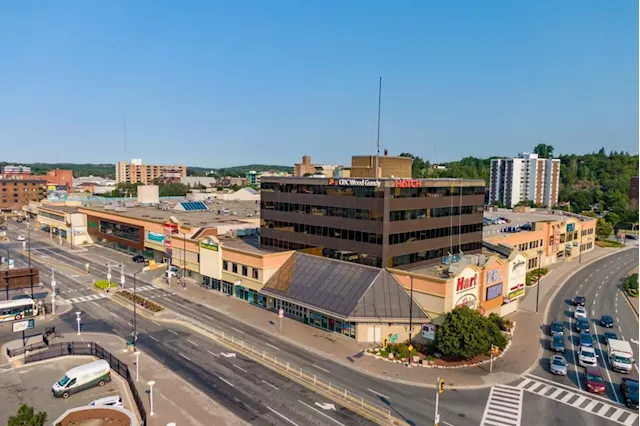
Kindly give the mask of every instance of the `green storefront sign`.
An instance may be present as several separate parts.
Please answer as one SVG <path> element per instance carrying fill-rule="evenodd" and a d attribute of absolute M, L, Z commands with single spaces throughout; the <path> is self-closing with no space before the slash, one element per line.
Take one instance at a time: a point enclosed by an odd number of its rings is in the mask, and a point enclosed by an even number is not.
<path fill-rule="evenodd" d="M 96 223 L 89 221 L 88 220 L 88 225 L 89 227 L 98 228 L 98 225 Z"/>
<path fill-rule="evenodd" d="M 200 247 L 206 249 L 215 251 L 219 251 L 219 246 L 215 244 L 203 242 L 201 242 L 200 245 Z"/>

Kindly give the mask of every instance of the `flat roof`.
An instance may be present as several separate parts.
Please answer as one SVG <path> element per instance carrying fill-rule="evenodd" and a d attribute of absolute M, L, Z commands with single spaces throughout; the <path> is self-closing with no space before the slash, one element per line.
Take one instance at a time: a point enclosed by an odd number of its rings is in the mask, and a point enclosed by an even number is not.
<path fill-rule="evenodd" d="M 486 240 L 492 240 L 513 235 L 513 232 L 503 232 L 502 230 L 506 228 L 519 226 L 528 223 L 532 223 L 532 231 L 523 230 L 518 233 L 523 233 L 535 231 L 535 222 L 551 222 L 555 221 L 565 223 L 570 219 L 580 222 L 587 222 L 596 219 L 584 216 L 555 213 L 551 213 L 547 211 L 532 211 L 525 213 L 521 213 L 510 211 L 500 211 L 498 212 L 485 212 L 484 217 L 493 219 L 501 217 L 508 218 L 511 222 L 509 223 L 494 225 L 485 225 L 483 228 L 483 238 Z"/>
<path fill-rule="evenodd" d="M 408 269 L 407 272 L 444 279 L 449 279 L 449 269 L 454 274 L 459 272 L 463 268 L 470 265 L 475 265 L 481 267 L 492 257 L 497 257 L 503 260 L 508 259 L 504 256 L 490 251 L 483 247 L 481 254 L 463 254 L 462 258 L 458 262 L 451 264 L 446 264 L 440 263 L 418 267 L 413 269 Z"/>
<path fill-rule="evenodd" d="M 226 236 L 219 236 L 217 237 L 224 248 L 233 248 L 241 250 L 248 252 L 260 254 L 266 254 L 275 253 L 275 250 L 268 250 L 260 248 L 259 237 L 258 235 L 242 237 L 237 237 L 233 238 Z"/>
<path fill-rule="evenodd" d="M 40 206 L 39 205 L 38 209 L 42 209 L 64 213 L 77 213 L 78 211 L 78 207 L 80 206 L 66 206 L 48 205 L 44 204 Z"/>
<path fill-rule="evenodd" d="M 217 225 L 252 224 L 248 219 L 259 219 L 259 205 L 254 201 L 237 201 L 217 200 L 212 203 L 207 205 L 210 211 L 185 211 L 172 209 L 176 203 L 169 204 L 169 210 L 164 210 L 157 207 L 147 206 L 133 206 L 129 207 L 121 206 L 116 206 L 115 209 L 105 208 L 109 205 L 97 206 L 86 206 L 81 208 L 93 211 L 155 222 L 163 222 L 170 216 L 174 216 L 179 222 L 185 226 L 197 228 Z M 229 212 L 223 215 L 221 210 L 226 210 Z M 260 227 L 253 223 L 254 227 Z"/>

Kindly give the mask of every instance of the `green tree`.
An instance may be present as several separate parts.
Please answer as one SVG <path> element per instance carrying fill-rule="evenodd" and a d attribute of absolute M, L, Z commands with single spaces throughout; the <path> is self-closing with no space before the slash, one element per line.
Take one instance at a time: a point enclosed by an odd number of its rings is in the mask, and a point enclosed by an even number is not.
<path fill-rule="evenodd" d="M 536 207 L 536 205 L 534 201 L 530 200 L 520 200 L 516 205 L 516 206 L 520 206 L 531 207 L 531 208 Z"/>
<path fill-rule="evenodd" d="M 602 240 L 607 238 L 614 233 L 614 229 L 612 225 L 603 219 L 602 218 L 598 218 L 596 225 L 596 234 L 597 238 Z"/>
<path fill-rule="evenodd" d="M 604 218 L 606 221 L 615 227 L 620 221 L 621 220 L 620 215 L 619 215 L 616 213 L 611 212 L 611 213 L 606 214 Z"/>
<path fill-rule="evenodd" d="M 466 359 L 474 357 L 478 355 L 485 354 L 490 351 L 491 345 L 495 345 L 502 349 L 506 347 L 507 339 L 495 323 L 475 310 L 463 306 L 455 308 L 446 315 L 443 325 L 438 328 L 436 339 L 436 346 L 439 351 L 446 355 L 460 356 Z"/>
<path fill-rule="evenodd" d="M 26 404 L 22 404 L 19 408 L 17 414 L 14 416 L 10 416 L 7 423 L 8 426 L 43 426 L 47 418 L 47 412 L 39 412 L 35 411 L 33 407 L 31 407 Z"/>
<path fill-rule="evenodd" d="M 159 186 L 159 196 L 163 197 L 174 196 L 184 196 L 187 194 L 188 190 L 187 186 L 181 183 L 171 183 Z"/>
<path fill-rule="evenodd" d="M 539 157 L 544 158 L 552 158 L 553 156 L 554 147 L 550 145 L 544 144 L 539 144 L 534 148 L 533 152 L 537 154 L 538 154 Z"/>
<path fill-rule="evenodd" d="M 420 157 L 414 155 L 410 153 L 402 153 L 398 156 L 403 157 L 408 157 L 413 159 L 412 166 L 412 177 L 417 179 L 426 177 L 428 175 L 430 166 L 430 162 L 424 160 Z"/>

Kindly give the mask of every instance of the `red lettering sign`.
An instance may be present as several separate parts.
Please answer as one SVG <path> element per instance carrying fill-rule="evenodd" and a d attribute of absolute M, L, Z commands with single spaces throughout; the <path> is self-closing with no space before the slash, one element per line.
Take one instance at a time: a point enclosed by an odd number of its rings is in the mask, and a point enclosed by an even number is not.
<path fill-rule="evenodd" d="M 400 180 L 395 180 L 395 187 L 400 188 L 421 188 L 422 186 L 422 181 L 417 179 L 398 179 Z"/>
<path fill-rule="evenodd" d="M 477 283 L 477 274 L 470 278 L 459 277 L 457 281 L 457 285 L 456 290 L 458 292 L 466 290 L 475 287 Z"/>

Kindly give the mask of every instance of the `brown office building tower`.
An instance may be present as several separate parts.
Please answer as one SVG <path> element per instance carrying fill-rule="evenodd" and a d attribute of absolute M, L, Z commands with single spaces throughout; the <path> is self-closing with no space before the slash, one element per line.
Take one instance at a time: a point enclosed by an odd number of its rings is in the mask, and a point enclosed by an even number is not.
<path fill-rule="evenodd" d="M 266 177 L 261 180 L 261 246 L 271 249 L 294 250 L 379 267 L 393 267 L 406 268 L 441 262 L 443 257 L 452 254 L 481 252 L 482 245 L 483 207 L 485 186 L 483 180 L 447 179 L 365 179 L 288 178 Z"/>
<path fill-rule="evenodd" d="M 0 178 L 0 211 L 9 211 L 18 209 L 32 201 L 39 201 L 47 196 L 45 195 L 47 181 L 43 175 L 42 179 L 31 176 L 28 178 L 14 179 Z"/>

